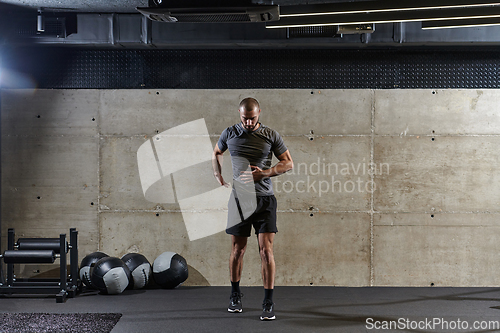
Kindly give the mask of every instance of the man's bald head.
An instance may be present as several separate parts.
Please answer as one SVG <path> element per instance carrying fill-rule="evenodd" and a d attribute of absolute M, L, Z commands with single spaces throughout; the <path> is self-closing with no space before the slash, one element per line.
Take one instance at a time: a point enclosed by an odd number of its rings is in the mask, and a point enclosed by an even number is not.
<path fill-rule="evenodd" d="M 260 107 L 258 101 L 254 98 L 249 97 L 244 99 L 240 102 L 239 111 L 241 121 L 243 126 L 246 130 L 251 131 L 256 130 L 260 126 L 259 123 Z"/>
<path fill-rule="evenodd" d="M 260 110 L 260 106 L 258 101 L 254 98 L 250 97 L 247 97 L 241 101 L 239 106 L 239 110 L 249 111 L 258 110 L 256 111 Z"/>

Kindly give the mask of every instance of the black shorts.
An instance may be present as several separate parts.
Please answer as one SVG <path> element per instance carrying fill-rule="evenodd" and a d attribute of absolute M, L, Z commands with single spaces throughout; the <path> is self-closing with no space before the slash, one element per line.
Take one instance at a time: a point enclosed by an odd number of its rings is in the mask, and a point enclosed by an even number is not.
<path fill-rule="evenodd" d="M 260 233 L 274 233 L 278 232 L 276 221 L 277 219 L 276 215 L 277 201 L 274 195 L 269 196 L 257 196 L 256 201 L 257 205 L 254 213 L 242 222 L 239 211 L 236 210 L 235 205 L 228 204 L 228 226 L 232 226 L 226 229 L 226 233 L 234 236 L 251 237 L 251 228 L 253 224 L 256 236 Z M 230 200 L 234 200 L 233 194 Z"/>

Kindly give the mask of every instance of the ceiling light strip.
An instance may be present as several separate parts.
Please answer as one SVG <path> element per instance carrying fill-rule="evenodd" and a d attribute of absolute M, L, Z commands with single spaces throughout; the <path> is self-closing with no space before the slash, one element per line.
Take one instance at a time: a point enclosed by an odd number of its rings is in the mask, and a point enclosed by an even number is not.
<path fill-rule="evenodd" d="M 408 19 L 382 20 L 378 21 L 370 21 L 348 22 L 342 22 L 320 23 L 292 24 L 286 25 L 281 25 L 265 26 L 269 29 L 280 28 L 309 27 L 316 26 L 346 25 L 374 24 L 388 23 L 405 22 L 435 21 L 458 20 L 486 19 L 491 18 L 500 18 L 500 14 L 496 14 L 494 15 L 475 16 L 465 17 L 457 17 L 449 18 L 451 17 L 435 18 L 430 18 Z"/>
<path fill-rule="evenodd" d="M 451 9 L 471 8 L 484 7 L 500 6 L 500 3 L 484 3 L 482 4 L 471 4 L 440 6 L 413 7 L 405 8 L 397 8 L 375 9 L 354 10 L 342 11 L 335 11 L 321 12 L 307 13 L 285 14 L 280 14 L 280 18 L 291 17 L 316 16 L 332 15 L 347 14 L 358 14 L 390 12 L 399 11 L 407 11 L 428 10 Z"/>
<path fill-rule="evenodd" d="M 458 21 L 454 20 L 448 21 L 449 20 L 444 21 L 432 22 L 422 22 L 422 30 L 444 29 L 457 28 L 468 27 L 491 26 L 500 25 L 500 18 L 489 18 L 491 19 L 466 20 Z"/>
<path fill-rule="evenodd" d="M 458 25 L 452 26 L 454 25 L 446 26 L 442 26 L 426 27 L 422 27 L 422 30 L 434 30 L 443 29 L 462 28 L 473 27 L 492 26 L 496 26 L 500 25 L 500 22 L 496 23 L 487 23 L 481 24 L 481 23 L 466 25 Z"/>

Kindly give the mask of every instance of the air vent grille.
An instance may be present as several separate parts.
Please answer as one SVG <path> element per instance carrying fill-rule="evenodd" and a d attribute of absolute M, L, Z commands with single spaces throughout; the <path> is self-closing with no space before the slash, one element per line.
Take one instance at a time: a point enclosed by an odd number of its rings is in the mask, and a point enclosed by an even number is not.
<path fill-rule="evenodd" d="M 49 17 L 45 19 L 45 35 L 51 36 L 62 37 L 66 37 L 65 20 L 65 18 L 60 18 L 56 17 L 52 18 Z"/>
<path fill-rule="evenodd" d="M 303 27 L 289 28 L 289 38 L 296 38 L 305 37 L 309 38 L 314 37 L 333 37 L 337 34 L 337 30 L 338 30 L 337 26 L 316 26 L 312 27 Z"/>
<path fill-rule="evenodd" d="M 16 25 L 17 35 L 25 37 L 57 37 L 62 38 L 67 37 L 66 21 L 66 17 L 43 17 L 43 30 L 37 32 L 37 24 L 36 17 L 32 18 L 22 19 L 18 20 Z"/>
<path fill-rule="evenodd" d="M 171 16 L 176 18 L 178 22 L 206 23 L 209 22 L 251 22 L 250 18 L 248 14 L 209 14 L 187 15 L 176 15 L 174 14 Z"/>

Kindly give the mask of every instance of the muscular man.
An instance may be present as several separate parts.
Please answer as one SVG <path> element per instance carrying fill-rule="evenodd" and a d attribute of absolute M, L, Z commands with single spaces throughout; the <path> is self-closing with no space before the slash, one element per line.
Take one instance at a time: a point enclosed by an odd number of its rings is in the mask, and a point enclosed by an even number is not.
<path fill-rule="evenodd" d="M 229 186 L 224 180 L 221 174 L 222 158 L 223 152 L 229 149 L 233 166 L 233 189 L 228 207 L 228 226 L 225 232 L 231 235 L 232 247 L 229 264 L 232 289 L 228 312 L 242 312 L 241 295 L 239 284 L 241 278 L 243 263 L 243 258 L 247 245 L 247 241 L 253 227 L 257 236 L 261 261 L 261 270 L 265 293 L 261 320 L 275 320 L 273 297 L 275 270 L 275 264 L 273 252 L 273 241 L 277 231 L 276 220 L 276 210 L 277 204 L 270 178 L 284 173 L 293 168 L 292 158 L 279 133 L 260 123 L 259 118 L 261 111 L 258 101 L 253 98 L 246 98 L 241 101 L 239 108 L 239 114 L 241 122 L 225 129 L 221 135 L 213 153 L 213 161 L 214 175 L 221 186 Z M 245 195 L 244 184 L 254 184 L 254 204 L 249 204 L 250 200 L 242 199 Z M 276 165 L 271 167 L 273 153 L 279 161 Z M 235 190 L 238 185 L 241 190 Z M 252 212 L 248 213 L 249 206 Z"/>

